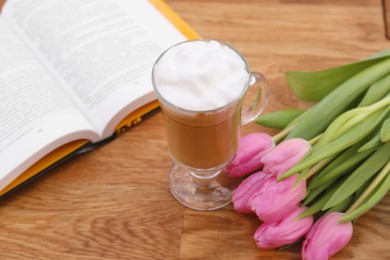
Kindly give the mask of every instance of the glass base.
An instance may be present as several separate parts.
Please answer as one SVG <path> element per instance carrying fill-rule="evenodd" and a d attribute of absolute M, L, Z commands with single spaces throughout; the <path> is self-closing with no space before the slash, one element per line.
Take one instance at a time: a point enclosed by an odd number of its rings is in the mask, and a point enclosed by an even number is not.
<path fill-rule="evenodd" d="M 172 195 L 182 204 L 192 209 L 205 211 L 208 210 L 215 210 L 224 207 L 230 203 L 232 198 L 232 193 L 240 181 L 235 178 L 231 178 L 226 173 L 221 170 L 221 167 L 207 170 L 192 170 L 178 164 L 179 163 L 174 163 L 169 174 L 169 184 Z"/>

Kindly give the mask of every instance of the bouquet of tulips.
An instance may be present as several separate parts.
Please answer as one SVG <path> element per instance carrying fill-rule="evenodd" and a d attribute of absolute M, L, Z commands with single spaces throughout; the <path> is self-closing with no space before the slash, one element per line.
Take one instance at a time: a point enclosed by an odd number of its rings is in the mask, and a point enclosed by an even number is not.
<path fill-rule="evenodd" d="M 236 157 L 225 170 L 233 177 L 245 177 L 233 194 L 233 203 L 236 211 L 244 213 L 255 213 L 262 223 L 253 236 L 259 248 L 279 248 L 303 241 L 302 248 L 302 258 L 319 260 L 327 259 L 343 248 L 351 239 L 353 231 L 352 221 L 371 209 L 386 195 L 390 188 L 390 52 L 388 51 L 362 61 L 323 71 L 310 73 L 293 71 L 286 73 L 287 81 L 295 94 L 302 100 L 319 102 L 309 110 L 284 110 L 262 116 L 255 121 L 265 126 L 282 129 L 274 138 L 265 133 L 253 133 L 243 137 Z"/>

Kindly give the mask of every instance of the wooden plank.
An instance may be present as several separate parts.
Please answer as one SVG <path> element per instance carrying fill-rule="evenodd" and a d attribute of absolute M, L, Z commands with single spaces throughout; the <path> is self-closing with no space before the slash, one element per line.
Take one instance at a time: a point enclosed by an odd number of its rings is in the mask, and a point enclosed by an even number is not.
<path fill-rule="evenodd" d="M 1 11 L 2 7 L 4 4 L 6 0 L 0 0 L 0 9 Z"/>
<path fill-rule="evenodd" d="M 390 0 L 383 0 L 383 6 L 384 18 L 385 30 L 386 36 L 390 41 Z"/>
<path fill-rule="evenodd" d="M 316 4 L 336 5 L 343 5 L 360 6 L 364 6 L 371 5 L 378 6 L 378 0 L 278 0 L 281 2 L 279 3 L 299 4 L 311 4 L 318 5 Z"/>

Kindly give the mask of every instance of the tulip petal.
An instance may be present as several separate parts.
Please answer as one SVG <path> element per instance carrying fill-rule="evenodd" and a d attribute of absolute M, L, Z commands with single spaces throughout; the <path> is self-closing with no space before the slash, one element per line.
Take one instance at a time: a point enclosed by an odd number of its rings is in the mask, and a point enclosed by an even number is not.
<path fill-rule="evenodd" d="M 252 195 L 248 201 L 248 205 L 254 213 L 255 212 L 259 219 L 265 222 L 276 222 L 283 218 L 292 210 L 293 210 L 304 197 L 306 192 L 306 184 L 304 179 L 302 179 L 294 186 L 299 176 L 296 174 L 280 182 L 276 182 L 276 176 L 272 176 L 265 181 L 261 189 Z"/>
<path fill-rule="evenodd" d="M 273 175 L 278 176 L 290 169 L 302 159 L 308 151 L 310 151 L 311 147 L 310 143 L 304 139 L 298 138 L 294 138 L 282 142 L 266 154 L 265 154 L 261 160 L 261 162 L 264 166 L 263 165 L 263 170 L 268 173 Z"/>
<path fill-rule="evenodd" d="M 297 220 L 294 219 L 307 209 L 303 208 L 297 207 L 289 213 L 285 218 L 277 222 L 268 223 L 266 222 L 261 225 L 256 231 L 254 236 L 256 243 L 259 248 L 275 248 L 290 244 L 296 241 L 301 237 L 309 230 L 312 225 L 313 221 L 313 217 L 311 216 Z"/>
<path fill-rule="evenodd" d="M 339 219 L 345 215 L 345 214 L 337 212 L 333 212 L 323 216 L 314 224 L 306 235 L 306 239 L 303 243 L 302 250 L 302 260 L 308 260 L 327 259 L 342 249 L 350 240 L 352 236 L 353 231 L 352 222 L 347 222 L 340 224 L 338 223 Z"/>
<path fill-rule="evenodd" d="M 234 207 L 237 212 L 248 213 L 252 212 L 251 211 L 251 210 L 248 206 L 248 201 L 251 196 L 256 192 L 260 190 L 265 180 L 271 176 L 262 172 L 258 172 L 253 174 L 240 183 L 240 184 L 235 190 L 233 193 L 232 200 Z"/>
<path fill-rule="evenodd" d="M 239 147 L 237 153 L 235 157 L 232 161 L 224 170 L 229 173 L 229 176 L 234 177 L 241 177 L 257 170 L 262 166 L 261 159 L 265 153 L 275 146 L 274 142 L 271 136 L 265 133 L 252 133 L 241 138 Z"/>

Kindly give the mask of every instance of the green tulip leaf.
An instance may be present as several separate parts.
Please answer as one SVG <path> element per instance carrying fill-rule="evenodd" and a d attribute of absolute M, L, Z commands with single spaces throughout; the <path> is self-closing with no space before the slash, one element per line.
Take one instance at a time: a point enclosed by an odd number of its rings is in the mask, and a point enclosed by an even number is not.
<path fill-rule="evenodd" d="M 367 189 L 371 184 L 373 182 L 367 182 L 355 192 L 354 197 L 354 201 L 356 201 Z M 378 176 L 377 174 L 377 176 L 376 179 Z"/>
<path fill-rule="evenodd" d="M 390 57 L 385 59 L 379 59 L 378 61 L 351 77 L 325 96 L 322 100 L 303 115 L 298 124 L 289 134 L 286 139 L 289 139 L 299 137 L 309 140 L 315 137 L 324 131 L 331 122 L 346 110 L 363 95 L 370 86 L 390 73 Z"/>
<path fill-rule="evenodd" d="M 282 110 L 271 113 L 266 114 L 259 117 L 254 120 L 254 122 L 263 126 L 272 128 L 281 129 L 285 128 L 288 125 L 295 119 L 307 110 L 292 109 L 290 110 Z"/>
<path fill-rule="evenodd" d="M 310 189 L 310 185 L 307 192 L 307 196 L 305 198 L 303 202 L 303 205 L 306 206 L 310 204 L 321 195 L 323 194 L 321 193 L 336 182 L 335 180 L 332 180 L 314 189 Z"/>
<path fill-rule="evenodd" d="M 389 118 L 385 120 L 382 126 L 380 133 L 380 138 L 382 142 L 386 142 L 390 141 L 390 118 Z"/>
<path fill-rule="evenodd" d="M 367 151 L 359 153 L 357 152 L 360 147 L 362 142 L 360 142 L 347 149 L 340 155 L 323 169 L 322 171 L 317 174 L 317 178 L 312 181 L 309 186 L 309 189 L 315 189 L 334 179 L 346 174 L 347 174 L 352 170 L 370 155 L 374 151 Z"/>
<path fill-rule="evenodd" d="M 290 87 L 295 95 L 302 100 L 307 101 L 319 101 L 322 99 L 353 76 L 375 64 L 380 62 L 390 56 L 390 51 L 386 51 L 378 54 L 368 59 L 361 61 L 317 72 L 310 72 L 290 71 L 286 72 L 286 78 Z"/>
<path fill-rule="evenodd" d="M 351 206 L 354 201 L 354 195 L 352 195 L 350 196 L 336 205 L 330 208 L 326 211 L 326 214 L 332 212 L 344 212 Z"/>
<path fill-rule="evenodd" d="M 332 195 L 332 193 L 328 192 L 326 192 L 321 198 L 312 205 L 305 211 L 295 218 L 298 220 L 305 217 L 310 216 L 322 210 L 322 209 L 326 204 Z"/>
<path fill-rule="evenodd" d="M 371 178 L 382 169 L 382 168 L 390 159 L 390 143 L 386 143 L 377 150 L 361 165 L 351 174 L 347 178 L 338 189 L 332 196 L 322 210 L 326 210 L 336 205 L 358 190 L 361 187 Z"/>
<path fill-rule="evenodd" d="M 370 105 L 378 101 L 384 97 L 389 93 L 390 93 L 390 74 L 379 80 L 372 85 L 371 86 L 368 90 L 363 98 L 359 104 L 358 107 L 362 107 Z"/>
<path fill-rule="evenodd" d="M 390 175 L 388 172 L 385 178 L 372 194 L 370 198 L 357 208 L 351 212 L 348 213 L 338 221 L 341 223 L 353 220 L 357 218 L 367 212 L 371 209 L 383 199 L 389 191 L 390 189 Z"/>
<path fill-rule="evenodd" d="M 309 216 L 313 215 L 318 212 L 322 210 L 322 209 L 326 204 L 332 196 L 338 189 L 342 184 L 344 182 L 341 181 L 337 182 L 328 188 L 323 196 L 319 198 L 316 202 L 306 209 L 305 211 L 295 218 L 296 220 Z"/>
<path fill-rule="evenodd" d="M 372 151 L 375 149 L 376 149 L 382 145 L 380 134 L 380 133 L 381 132 L 377 131 L 373 138 L 372 138 L 362 146 L 359 148 L 357 152 L 360 154 L 361 153 L 363 153 L 367 152 Z"/>

